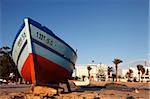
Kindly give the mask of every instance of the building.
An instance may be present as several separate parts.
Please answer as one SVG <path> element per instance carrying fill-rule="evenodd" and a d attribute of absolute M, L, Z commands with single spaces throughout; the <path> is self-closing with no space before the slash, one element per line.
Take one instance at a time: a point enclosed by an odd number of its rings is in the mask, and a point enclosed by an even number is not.
<path fill-rule="evenodd" d="M 138 80 L 141 79 L 141 81 L 148 82 L 146 81 L 150 81 L 150 67 L 146 66 L 144 66 L 145 70 L 145 73 L 142 75 L 141 71 L 140 74 L 140 79 L 139 76 L 137 67 L 131 67 L 127 69 L 121 69 L 121 77 L 124 77 L 122 78 L 127 80 L 127 76 L 126 78 L 127 73 L 129 70 L 130 69 L 133 71 L 131 79 L 132 80 L 136 79 L 136 81 L 140 81 Z"/>
<path fill-rule="evenodd" d="M 83 77 L 88 77 L 89 76 L 87 67 L 90 66 L 91 67 L 90 74 L 90 79 L 94 81 L 102 81 L 100 80 L 106 81 L 108 79 L 107 70 L 108 66 L 104 64 L 84 64 L 80 65 L 76 65 L 75 67 L 75 70 L 73 75 L 79 77 L 82 81 L 83 79 Z"/>
<path fill-rule="evenodd" d="M 108 65 L 104 64 L 79 64 L 81 65 L 76 65 L 75 68 L 74 74 L 72 75 L 79 77 L 81 81 L 82 80 L 85 78 L 88 78 L 89 76 L 87 68 L 89 65 L 92 69 L 90 71 L 90 80 L 97 81 L 109 81 L 113 79 L 109 79 L 108 76 Z M 130 80 L 133 81 L 139 81 L 139 76 L 138 72 L 137 67 L 130 67 L 126 69 L 120 69 L 119 67 L 118 72 L 118 81 L 121 81 L 126 82 L 129 78 L 127 76 L 127 71 L 128 73 L 130 68 L 133 72 L 131 75 Z M 145 69 L 145 73 L 142 75 L 140 71 L 140 81 L 146 82 L 150 81 L 150 67 L 146 66 L 144 66 Z M 112 78 L 112 73 L 115 74 L 116 71 L 115 72 L 115 69 L 113 73 L 112 71 L 110 75 Z"/>

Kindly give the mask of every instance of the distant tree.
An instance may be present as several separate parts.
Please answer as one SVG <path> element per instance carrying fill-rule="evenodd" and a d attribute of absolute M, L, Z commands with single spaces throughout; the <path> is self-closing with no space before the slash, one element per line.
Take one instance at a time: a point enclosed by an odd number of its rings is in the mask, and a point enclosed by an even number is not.
<path fill-rule="evenodd" d="M 137 66 L 139 78 L 139 82 L 140 80 L 140 71 L 141 71 L 143 67 L 144 66 L 140 64 L 138 65 Z"/>
<path fill-rule="evenodd" d="M 133 72 L 133 70 L 131 69 L 129 69 L 129 76 L 131 79 Z"/>
<path fill-rule="evenodd" d="M 129 71 L 127 71 L 125 75 L 125 77 L 129 79 Z"/>
<path fill-rule="evenodd" d="M 147 68 L 146 73 L 145 75 L 149 75 L 149 70 Z"/>
<path fill-rule="evenodd" d="M 114 82 L 115 77 L 116 79 L 116 74 L 112 74 L 112 79 Z"/>
<path fill-rule="evenodd" d="M 10 73 L 12 73 L 16 76 L 11 80 L 15 80 L 16 77 L 21 77 L 19 73 L 18 72 L 17 67 L 15 65 L 14 60 L 13 62 L 10 52 L 11 54 L 10 48 L 7 46 L 3 46 L 5 47 L 0 48 L 0 78 L 2 78 L 7 80 L 11 79 L 9 77 Z"/>
<path fill-rule="evenodd" d="M 108 65 L 107 72 L 108 78 L 111 78 L 110 75 L 111 72 L 113 72 L 113 67 L 109 67 Z"/>
<path fill-rule="evenodd" d="M 142 75 L 146 74 L 145 73 L 145 70 L 144 66 L 141 70 Z"/>
<path fill-rule="evenodd" d="M 97 80 L 100 81 L 100 74 L 98 72 L 96 75 Z"/>
<path fill-rule="evenodd" d="M 142 82 L 144 78 L 143 75 L 145 74 L 145 70 L 144 66 L 141 70 L 142 75 L 141 76 Z"/>
<path fill-rule="evenodd" d="M 88 77 L 90 82 L 90 71 L 92 70 L 91 66 L 89 66 L 87 67 L 88 73 Z"/>
<path fill-rule="evenodd" d="M 119 82 L 121 78 L 122 78 L 120 74 L 119 76 L 118 74 Z"/>
<path fill-rule="evenodd" d="M 132 77 L 133 71 L 132 69 L 128 69 L 130 70 L 126 73 L 126 77 L 128 78 L 128 82 L 129 80 L 130 82 Z"/>
<path fill-rule="evenodd" d="M 99 68 L 98 71 L 98 73 L 96 75 L 98 79 L 98 81 L 105 81 L 106 80 L 106 76 L 105 72 L 103 68 Z"/>
<path fill-rule="evenodd" d="M 0 71 L 0 77 L 3 78 L 8 79 L 9 78 L 9 74 L 11 70 L 12 72 L 12 68 L 13 62 L 9 62 L 12 61 L 9 54 L 9 50 L 10 48 L 6 46 L 7 47 L 4 47 L 0 48 L 0 69 L 1 73 Z"/>
<path fill-rule="evenodd" d="M 84 75 L 82 75 L 82 80 L 84 81 L 86 76 Z"/>
<path fill-rule="evenodd" d="M 116 81 L 117 83 L 118 73 L 118 64 L 122 63 L 123 61 L 117 58 L 116 57 L 113 61 L 114 65 L 115 63 L 116 73 Z"/>

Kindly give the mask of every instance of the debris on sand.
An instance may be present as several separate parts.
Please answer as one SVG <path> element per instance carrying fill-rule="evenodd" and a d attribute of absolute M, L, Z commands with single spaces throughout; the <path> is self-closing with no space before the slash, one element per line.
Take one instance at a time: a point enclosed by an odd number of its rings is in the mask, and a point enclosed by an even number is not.
<path fill-rule="evenodd" d="M 106 86 L 105 87 L 108 89 L 127 89 L 128 87 L 124 84 L 112 83 L 108 83 L 104 85 Z"/>

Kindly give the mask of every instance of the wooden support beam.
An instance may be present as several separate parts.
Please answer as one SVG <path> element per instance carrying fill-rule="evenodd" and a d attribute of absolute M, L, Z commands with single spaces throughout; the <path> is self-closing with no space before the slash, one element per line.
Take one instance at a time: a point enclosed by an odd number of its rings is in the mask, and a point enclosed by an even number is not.
<path fill-rule="evenodd" d="M 67 86 L 68 92 L 71 92 L 71 88 L 70 87 L 69 82 L 70 81 L 66 80 L 66 84 Z"/>

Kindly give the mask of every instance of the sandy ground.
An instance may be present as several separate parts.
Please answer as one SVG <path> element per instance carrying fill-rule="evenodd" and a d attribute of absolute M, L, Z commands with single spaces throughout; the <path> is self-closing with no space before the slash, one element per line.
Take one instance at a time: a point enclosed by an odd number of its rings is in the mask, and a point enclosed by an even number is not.
<path fill-rule="evenodd" d="M 31 88 L 30 85 L 0 85 L 0 99 L 150 99 L 150 83 L 142 83 L 132 82 L 120 83 L 129 86 L 127 87 L 134 89 L 132 90 L 123 90 L 119 89 L 119 90 L 107 88 L 103 88 L 103 86 L 107 83 L 111 83 L 109 82 L 92 82 L 91 85 L 94 86 L 98 86 L 93 88 L 91 86 L 90 88 L 78 87 L 72 86 L 71 88 L 73 92 L 69 93 L 65 93 L 57 95 L 40 94 L 36 94 L 31 92 Z"/>

